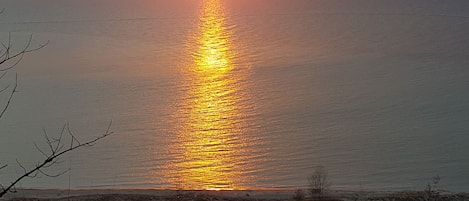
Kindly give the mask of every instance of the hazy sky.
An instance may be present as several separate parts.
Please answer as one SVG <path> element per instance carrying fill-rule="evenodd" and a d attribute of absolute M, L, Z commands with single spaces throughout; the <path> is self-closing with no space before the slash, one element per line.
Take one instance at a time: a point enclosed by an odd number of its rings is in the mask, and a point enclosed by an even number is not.
<path fill-rule="evenodd" d="M 164 17 L 182 17 L 193 16 L 196 7 L 203 0 L 80 0 L 2 0 L 1 8 L 2 7 L 7 9 L 0 18 L 0 21 L 71 20 L 104 19 L 127 18 Z M 469 8 L 469 1 L 465 0 L 442 1 L 434 0 L 356 0 L 352 1 L 346 0 L 222 0 L 226 3 L 230 5 L 226 7 L 237 14 L 258 14 L 267 11 L 272 13 L 311 12 L 341 12 L 345 11 L 387 13 L 415 13 L 445 15 L 466 15 Z M 294 5 L 290 1 L 295 1 Z"/>

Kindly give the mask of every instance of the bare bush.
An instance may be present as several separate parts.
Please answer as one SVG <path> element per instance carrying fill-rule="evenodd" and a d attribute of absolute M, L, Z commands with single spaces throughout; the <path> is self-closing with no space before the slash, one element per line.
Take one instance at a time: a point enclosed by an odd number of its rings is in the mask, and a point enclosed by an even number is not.
<path fill-rule="evenodd" d="M 306 196 L 305 193 L 306 192 L 302 189 L 297 189 L 294 193 L 293 198 L 294 200 L 299 201 L 304 200 Z"/>
<path fill-rule="evenodd" d="M 437 200 L 439 196 L 439 193 L 437 187 L 441 179 L 439 175 L 438 175 L 434 177 L 433 177 L 431 182 L 427 183 L 427 186 L 425 190 L 424 191 L 424 196 L 425 200 L 431 201 L 432 200 Z"/>
<path fill-rule="evenodd" d="M 44 133 L 47 146 L 47 150 L 42 150 L 36 143 L 35 145 L 37 149 L 44 157 L 44 159 L 37 163 L 34 168 L 27 170 L 17 159 L 17 164 L 21 167 L 24 173 L 14 181 L 10 183 L 7 187 L 0 185 L 0 198 L 9 192 L 16 192 L 15 188 L 14 188 L 17 183 L 26 178 L 35 178 L 40 174 L 49 177 L 57 177 L 66 173 L 68 170 L 59 173 L 53 174 L 47 173 L 45 170 L 53 165 L 61 162 L 60 157 L 70 152 L 80 148 L 93 146 L 96 142 L 114 133 L 110 129 L 112 124 L 112 120 L 108 126 L 105 132 L 100 136 L 92 140 L 82 143 L 78 140 L 72 132 L 68 124 L 64 125 L 62 129 L 58 138 L 52 138 L 48 136 L 46 132 Z M 70 139 L 66 143 L 64 140 L 64 135 L 68 135 Z"/>
<path fill-rule="evenodd" d="M 309 184 L 309 191 L 312 197 L 315 198 L 321 199 L 325 196 L 326 191 L 330 186 L 330 182 L 328 177 L 328 173 L 324 166 L 317 166 L 314 171 L 312 175 L 308 178 Z"/>

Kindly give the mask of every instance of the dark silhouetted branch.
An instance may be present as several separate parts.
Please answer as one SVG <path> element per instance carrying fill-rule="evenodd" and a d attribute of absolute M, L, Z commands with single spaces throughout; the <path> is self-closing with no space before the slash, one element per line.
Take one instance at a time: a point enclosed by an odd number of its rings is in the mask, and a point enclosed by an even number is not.
<path fill-rule="evenodd" d="M 49 41 L 45 42 L 47 43 L 42 44 L 35 48 L 31 48 L 31 43 L 33 39 L 33 35 L 31 34 L 25 46 L 19 51 L 15 53 L 12 53 L 11 50 L 13 46 L 11 42 L 11 33 L 9 33 L 8 38 L 8 43 L 6 44 L 2 42 L 3 49 L 0 53 L 0 65 L 2 65 L 11 60 L 16 59 L 18 59 L 12 63 L 14 64 L 6 65 L 8 66 L 4 67 L 0 68 L 0 71 L 6 71 L 11 69 L 19 63 L 23 58 L 25 54 L 31 52 L 39 50 L 48 45 Z"/>
<path fill-rule="evenodd" d="M 8 41 L 5 43 L 1 42 L 0 57 L 0 79 L 3 79 L 7 72 L 18 64 L 23 58 L 26 53 L 32 52 L 41 49 L 46 46 L 49 42 L 42 44 L 35 48 L 31 48 L 31 44 L 33 39 L 33 35 L 30 35 L 29 39 L 25 46 L 20 50 L 14 53 L 11 52 L 13 47 L 12 43 L 11 34 L 10 32 L 8 35 Z M 1 109 L 0 118 L 1 119 L 5 113 L 10 104 L 14 94 L 17 92 L 18 82 L 18 76 L 16 75 L 15 83 L 11 92 L 8 97 L 8 100 L 5 106 Z M 7 90 L 11 86 L 6 86 L 0 90 L 0 94 L 1 93 Z M 0 15 L 4 10 L 3 8 L 0 12 Z"/>
<path fill-rule="evenodd" d="M 49 149 L 48 152 L 45 151 L 35 144 L 35 145 L 39 152 L 45 156 L 45 159 L 40 162 L 32 169 L 28 170 L 17 160 L 18 165 L 24 170 L 24 174 L 11 183 L 8 187 L 1 187 L 0 198 L 7 193 L 12 191 L 17 183 L 24 179 L 28 177 L 33 178 L 40 174 L 44 175 L 48 177 L 57 177 L 66 173 L 69 170 L 56 174 L 50 174 L 45 172 L 44 169 L 51 167 L 55 164 L 60 163 L 59 158 L 67 153 L 83 147 L 90 147 L 100 140 L 114 133 L 111 131 L 112 121 L 111 121 L 108 126 L 104 134 L 92 140 L 85 143 L 80 143 L 71 131 L 70 127 L 67 122 L 62 129 L 58 138 L 50 138 L 44 130 L 45 139 Z M 66 132 L 71 136 L 70 145 L 66 150 L 63 141 L 64 133 Z M 6 165 L 1 167 L 3 168 L 7 166 Z"/>
<path fill-rule="evenodd" d="M 18 91 L 16 90 L 18 85 L 17 82 L 18 84 L 18 75 L 17 77 L 16 75 L 15 82 L 13 89 L 9 95 L 8 100 L 6 104 L 3 108 L 0 114 L 0 119 L 2 118 L 10 104 L 14 94 L 15 93 Z M 7 89 L 2 89 L 2 91 L 6 90 Z"/>
<path fill-rule="evenodd" d="M 51 174 L 45 171 L 55 164 L 61 163 L 60 157 L 67 153 L 83 147 L 89 147 L 94 145 L 98 141 L 112 134 L 111 130 L 112 120 L 103 135 L 85 143 L 81 143 L 72 132 L 68 123 L 66 123 L 62 129 L 58 138 L 52 138 L 48 136 L 46 131 L 44 129 L 44 136 L 48 147 L 42 150 L 35 142 L 34 145 L 36 148 L 45 158 L 41 161 L 40 161 L 31 169 L 26 168 L 22 163 L 17 160 L 16 161 L 18 165 L 24 172 L 21 176 L 17 178 L 6 187 L 0 184 L 0 198 L 9 192 L 16 192 L 15 186 L 22 180 L 28 177 L 33 178 L 39 175 L 44 175 L 48 177 L 57 177 L 64 174 L 69 170 L 55 174 Z M 33 48 L 31 45 L 33 41 L 33 37 L 32 33 L 23 48 L 13 47 L 11 33 L 9 33 L 7 41 L 0 42 L 0 80 L 4 78 L 8 72 L 10 70 L 16 66 L 23 58 L 26 53 L 36 51 L 48 45 L 48 42 L 41 44 L 37 47 Z M 14 85 L 9 85 L 5 87 L 0 87 L 0 93 L 7 93 L 7 100 L 3 107 L 0 110 L 0 119 L 3 118 L 12 101 L 14 95 L 17 91 L 18 83 L 18 75 L 16 75 Z M 66 131 L 70 137 L 70 142 L 64 143 L 64 137 Z M 5 168 L 8 166 L 6 165 L 0 165 L 0 170 Z M 6 10 L 4 9 L 0 9 L 0 15 Z"/>

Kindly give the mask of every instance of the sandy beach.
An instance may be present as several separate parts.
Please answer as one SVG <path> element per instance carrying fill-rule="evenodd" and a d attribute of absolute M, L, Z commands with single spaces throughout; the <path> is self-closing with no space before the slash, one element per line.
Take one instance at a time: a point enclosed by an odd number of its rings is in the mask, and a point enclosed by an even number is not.
<path fill-rule="evenodd" d="M 10 200 L 18 201 L 22 200 L 29 201 L 47 200 L 64 201 L 80 201 L 113 200 L 117 201 L 130 200 L 159 200 L 198 201 L 208 201 L 219 200 L 232 201 L 255 200 L 294 200 L 295 190 L 290 189 L 272 190 L 245 190 L 223 191 L 192 191 L 170 190 L 132 189 L 103 189 L 97 190 L 85 189 L 79 190 L 39 189 L 20 189 L 15 193 L 10 193 L 0 200 Z M 439 192 L 439 195 L 432 198 L 425 197 L 424 192 L 410 191 L 397 192 L 375 191 L 331 191 L 322 199 L 312 198 L 306 192 L 306 196 L 303 200 L 338 200 L 342 201 L 373 200 L 449 200 L 465 201 L 469 200 L 469 193 Z"/>

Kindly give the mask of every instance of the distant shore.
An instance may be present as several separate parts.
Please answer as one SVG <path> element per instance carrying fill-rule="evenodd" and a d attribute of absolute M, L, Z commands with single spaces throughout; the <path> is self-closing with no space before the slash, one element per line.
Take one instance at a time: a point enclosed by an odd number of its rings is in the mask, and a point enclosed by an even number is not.
<path fill-rule="evenodd" d="M 286 190 L 282 189 L 278 190 L 245 190 L 223 191 L 200 191 L 178 190 L 163 190 L 141 189 L 102 189 L 96 190 L 92 189 L 72 190 L 48 189 L 18 189 L 18 193 L 10 193 L 0 200 L 29 201 L 55 200 L 56 201 L 85 201 L 110 200 L 121 201 L 126 200 L 137 201 L 151 200 L 208 201 L 220 200 L 231 201 L 254 200 L 258 201 L 263 200 L 294 200 L 295 190 Z M 372 200 L 427 200 L 424 196 L 423 192 L 413 191 L 335 191 L 331 190 L 323 200 L 347 201 Z M 434 200 L 452 200 L 469 201 L 469 193 L 446 192 L 439 192 L 437 197 L 431 198 Z M 306 197 L 302 200 L 315 200 L 306 194 Z"/>

